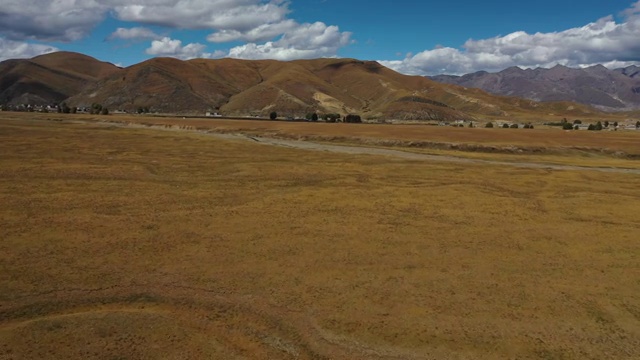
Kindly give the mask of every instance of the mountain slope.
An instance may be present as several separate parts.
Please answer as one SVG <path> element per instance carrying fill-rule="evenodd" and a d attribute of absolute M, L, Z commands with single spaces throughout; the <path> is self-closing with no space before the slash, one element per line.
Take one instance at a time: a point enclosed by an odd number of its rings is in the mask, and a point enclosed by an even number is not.
<path fill-rule="evenodd" d="M 149 107 L 154 111 L 172 113 L 201 114 L 207 111 L 218 111 L 225 115 L 266 115 L 273 110 L 284 116 L 304 116 L 307 112 L 358 113 L 370 118 L 420 119 L 470 119 L 487 116 L 507 117 L 526 112 L 546 114 L 565 111 L 577 115 L 593 113 L 594 109 L 574 104 L 540 104 L 515 98 L 494 96 L 479 90 L 441 84 L 422 77 L 402 75 L 375 62 L 350 59 L 324 59 L 291 61 L 259 60 L 255 61 L 231 59 L 210 60 L 200 59 L 185 61 L 169 58 L 155 58 L 124 69 L 119 73 L 100 80 L 69 100 L 72 104 L 82 106 L 97 101 L 108 107 L 132 111 L 139 107 Z"/>
<path fill-rule="evenodd" d="M 640 68 L 633 66 L 622 69 L 610 70 L 601 65 L 598 65 L 583 69 L 575 69 L 558 65 L 550 69 L 528 69 L 524 70 L 517 67 L 512 67 L 497 73 L 478 72 L 461 76 L 438 75 L 430 79 L 444 83 L 482 89 L 494 94 L 521 97 L 537 101 L 570 101 L 598 107 L 604 110 L 615 111 L 627 110 L 640 108 Z"/>
<path fill-rule="evenodd" d="M 220 59 L 197 59 L 186 61 L 170 58 L 156 58 L 122 69 L 80 54 L 62 52 L 40 56 L 29 60 L 12 60 L 0 63 L 0 102 L 43 104 L 66 100 L 70 106 L 85 107 L 97 102 L 113 110 L 135 111 L 141 107 L 148 107 L 154 112 L 178 114 L 204 114 L 207 110 L 229 116 L 259 115 L 266 116 L 274 110 L 282 116 L 299 117 L 311 112 L 348 114 L 356 113 L 370 119 L 432 120 L 476 119 L 493 117 L 507 119 L 521 118 L 532 119 L 557 116 L 587 116 L 600 113 L 591 107 L 566 102 L 540 103 L 519 98 L 492 95 L 480 90 L 438 83 L 423 77 L 402 75 L 375 62 L 350 59 L 322 59 L 293 61 Z"/>
<path fill-rule="evenodd" d="M 0 63 L 0 103 L 45 105 L 60 102 L 81 91 L 84 86 L 95 81 L 99 78 L 117 73 L 120 69 L 109 63 L 102 62 L 82 54 L 66 52 L 59 52 L 40 56 L 30 59 L 8 60 Z"/>

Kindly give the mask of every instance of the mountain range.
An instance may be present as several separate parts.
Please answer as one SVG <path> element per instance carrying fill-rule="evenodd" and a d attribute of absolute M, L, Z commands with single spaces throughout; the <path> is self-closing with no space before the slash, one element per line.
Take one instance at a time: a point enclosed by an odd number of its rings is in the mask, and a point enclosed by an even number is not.
<path fill-rule="evenodd" d="M 207 111 L 229 116 L 266 116 L 273 110 L 284 116 L 304 116 L 307 112 L 358 114 L 369 119 L 449 120 L 456 119 L 570 117 L 597 116 L 601 113 L 593 107 L 564 101 L 538 102 L 511 96 L 501 96 L 490 94 L 482 90 L 437 82 L 420 76 L 409 76 L 398 73 L 375 62 L 350 59 L 323 59 L 290 61 L 222 59 L 196 59 L 184 61 L 172 58 L 155 58 L 124 68 L 77 53 L 58 52 L 29 59 L 9 60 L 0 63 L 0 104 L 23 104 L 44 105 L 65 102 L 70 106 L 86 107 L 96 102 L 112 110 L 135 111 L 142 106 L 159 113 L 204 115 Z M 620 75 L 633 80 L 637 75 Z"/>
<path fill-rule="evenodd" d="M 459 85 L 465 87 L 482 89 L 493 94 L 520 97 L 536 101 L 570 101 L 593 106 L 606 111 L 620 111 L 640 109 L 640 67 L 632 66 L 611 70 L 601 65 L 578 69 L 558 65 L 550 69 L 539 68 L 535 69 L 522 69 L 518 67 L 512 67 L 497 73 L 490 73 L 482 71 L 460 76 L 440 75 L 429 78 L 442 83 Z"/>

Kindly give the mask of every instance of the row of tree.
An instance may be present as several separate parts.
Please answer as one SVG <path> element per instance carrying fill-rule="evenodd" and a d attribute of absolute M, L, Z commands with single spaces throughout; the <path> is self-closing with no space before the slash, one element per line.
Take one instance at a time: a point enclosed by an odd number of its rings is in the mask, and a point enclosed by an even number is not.
<path fill-rule="evenodd" d="M 617 129 L 619 125 L 617 121 L 611 124 L 608 120 L 603 122 L 599 121 L 594 124 L 589 124 L 586 130 L 595 131 L 600 131 L 608 128 L 612 124 L 614 129 Z M 579 120 L 576 120 L 572 123 L 567 122 L 562 125 L 563 130 L 578 130 L 583 121 Z M 636 129 L 640 129 L 640 120 L 636 122 L 635 127 Z"/>
<path fill-rule="evenodd" d="M 331 123 L 341 122 L 350 123 L 362 123 L 362 119 L 360 115 L 353 114 L 349 114 L 342 118 L 340 114 L 335 113 L 331 113 L 325 114 L 321 116 L 314 112 L 315 113 L 307 113 L 304 119 L 315 122 L 321 118 L 325 121 Z M 274 120 L 278 118 L 278 115 L 276 111 L 270 112 L 269 119 Z"/>
<path fill-rule="evenodd" d="M 97 103 L 93 103 L 89 109 L 85 110 L 92 114 L 108 115 L 109 111 L 107 107 L 103 107 L 102 105 Z M 78 108 L 74 106 L 75 107 L 69 107 L 65 101 L 58 106 L 58 113 L 63 113 L 68 114 L 70 113 L 75 114 L 78 112 Z"/>
<path fill-rule="evenodd" d="M 510 128 L 515 129 L 519 128 L 519 125 L 517 124 L 512 124 L 510 125 L 506 123 L 505 122 L 502 126 L 502 128 Z M 530 123 L 526 123 L 528 124 L 524 124 L 523 127 L 525 129 L 534 129 L 534 125 Z M 485 126 L 485 128 L 494 128 L 494 124 L 492 122 L 488 122 Z"/>

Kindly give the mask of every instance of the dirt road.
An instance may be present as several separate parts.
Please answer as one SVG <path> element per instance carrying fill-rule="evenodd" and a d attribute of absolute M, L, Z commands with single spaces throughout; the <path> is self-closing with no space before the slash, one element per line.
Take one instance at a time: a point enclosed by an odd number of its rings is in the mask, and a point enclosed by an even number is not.
<path fill-rule="evenodd" d="M 249 135 L 238 133 L 219 133 L 212 129 L 205 130 L 189 129 L 184 129 L 159 125 L 144 125 L 132 123 L 125 124 L 121 123 L 99 122 L 98 124 L 110 126 L 123 126 L 139 128 L 150 128 L 171 131 L 186 131 L 200 133 L 219 138 L 230 140 L 250 141 L 265 145 L 284 147 L 312 151 L 320 151 L 359 155 L 366 155 L 387 156 L 410 160 L 470 164 L 483 164 L 535 169 L 540 169 L 566 171 L 594 171 L 610 173 L 636 174 L 640 176 L 640 169 L 609 167 L 593 167 L 525 162 L 517 162 L 477 159 L 445 155 L 435 155 L 418 153 L 399 150 L 360 146 L 326 144 L 309 141 L 282 139 Z"/>

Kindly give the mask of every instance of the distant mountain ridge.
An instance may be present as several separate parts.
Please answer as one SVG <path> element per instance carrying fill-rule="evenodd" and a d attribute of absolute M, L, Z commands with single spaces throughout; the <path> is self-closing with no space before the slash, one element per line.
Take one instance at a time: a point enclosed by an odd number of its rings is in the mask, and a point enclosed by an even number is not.
<path fill-rule="evenodd" d="M 106 76 L 111 75 L 121 70 L 113 64 L 99 61 L 94 58 L 81 54 L 69 52 L 58 52 L 35 57 L 31 59 L 8 60 L 0 63 L 0 103 L 24 103 L 36 105 L 56 104 L 81 91 L 86 85 Z"/>
<path fill-rule="evenodd" d="M 461 76 L 441 75 L 429 77 L 430 79 L 443 83 L 457 85 L 470 88 L 478 88 L 497 95 L 520 97 L 536 101 L 570 101 L 592 106 L 607 111 L 620 111 L 640 109 L 640 67 L 634 66 L 610 70 L 601 65 L 578 69 L 558 65 L 550 69 L 541 68 L 524 70 L 517 67 L 512 67 L 496 73 L 490 73 L 482 71 Z"/>
<path fill-rule="evenodd" d="M 365 119 L 446 120 L 500 118 L 538 118 L 542 116 L 577 117 L 599 114 L 598 110 L 588 106 L 566 102 L 541 103 L 513 97 L 495 96 L 481 90 L 439 83 L 423 77 L 403 75 L 376 62 L 351 59 L 322 59 L 289 61 L 222 59 L 196 59 L 185 61 L 172 58 L 154 58 L 123 69 L 81 54 L 62 52 L 40 56 L 32 59 L 10 60 L 0 63 L 0 104 L 47 104 L 65 102 L 70 106 L 87 107 L 96 102 L 112 110 L 134 112 L 140 108 L 148 108 L 152 112 L 178 114 L 203 115 L 207 112 L 217 112 L 227 116 L 268 116 L 273 110 L 282 116 L 299 117 L 311 112 L 362 115 Z"/>

